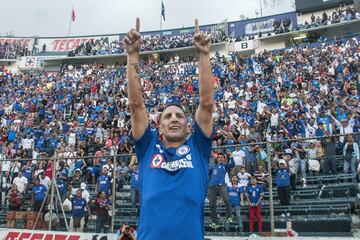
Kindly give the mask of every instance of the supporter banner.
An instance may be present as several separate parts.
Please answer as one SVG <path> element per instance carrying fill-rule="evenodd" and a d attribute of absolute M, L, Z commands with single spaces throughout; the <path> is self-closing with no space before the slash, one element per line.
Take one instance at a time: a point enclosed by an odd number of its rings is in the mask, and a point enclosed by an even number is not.
<path fill-rule="evenodd" d="M 39 38 L 39 42 L 38 45 L 40 49 L 42 49 L 45 43 L 46 48 L 46 52 L 68 52 L 76 49 L 77 47 L 90 41 L 94 41 L 99 40 L 110 42 L 115 40 L 119 40 L 119 35 L 113 35 L 109 36 L 90 36 L 79 37 L 57 38 Z"/>
<path fill-rule="evenodd" d="M 264 17 L 260 18 L 244 20 L 233 22 L 229 22 L 228 25 L 229 29 L 228 31 L 230 36 L 234 38 L 238 37 L 242 37 L 244 35 L 252 35 L 260 33 L 264 33 L 273 31 L 274 29 L 273 25 L 274 21 L 282 21 L 286 19 L 288 19 L 291 21 L 290 25 L 290 29 L 293 29 L 297 24 L 297 17 L 295 12 L 289 12 L 291 13 L 286 13 L 277 15 Z"/>
<path fill-rule="evenodd" d="M 22 46 L 28 48 L 29 51 L 32 51 L 35 40 L 34 38 L 22 38 L 4 37 L 0 37 L 0 44 L 9 43 L 18 43 Z"/>
<path fill-rule="evenodd" d="M 40 58 L 35 56 L 29 56 L 25 57 L 21 57 L 17 64 L 18 64 L 18 68 L 21 70 L 27 70 L 38 69 L 42 68 L 42 62 Z"/>

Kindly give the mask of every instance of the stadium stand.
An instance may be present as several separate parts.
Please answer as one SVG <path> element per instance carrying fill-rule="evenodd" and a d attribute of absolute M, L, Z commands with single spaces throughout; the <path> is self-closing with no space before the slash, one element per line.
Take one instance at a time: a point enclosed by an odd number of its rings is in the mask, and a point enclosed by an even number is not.
<path fill-rule="evenodd" d="M 286 228 L 286 223 L 291 222 L 294 230 L 302 235 L 337 236 L 352 236 L 352 217 L 358 213 L 358 175 L 360 171 L 357 164 L 360 159 L 358 147 L 360 121 L 359 114 L 360 48 L 358 35 L 328 40 L 319 39 L 313 44 L 302 44 L 284 49 L 266 50 L 251 56 L 241 57 L 232 51 L 227 57 L 217 53 L 211 58 L 216 103 L 213 115 L 217 128 L 213 144 L 212 164 L 220 152 L 236 164 L 229 175 L 237 175 L 242 164 L 251 175 L 256 175 L 260 164 L 264 166 L 266 171 L 272 173 L 273 198 L 269 197 L 269 178 L 260 178 L 265 186 L 262 207 L 264 232 L 270 231 L 272 206 L 274 210 L 275 228 Z M 126 88 L 126 66 L 120 63 L 106 64 L 63 64 L 58 72 L 45 71 L 14 73 L 5 66 L 0 67 L 0 97 L 1 193 L 0 226 L 18 227 L 26 221 L 27 227 L 33 227 L 35 218 L 30 212 L 34 210 L 36 197 L 46 198 L 35 190 L 34 179 L 39 177 L 41 184 L 49 186 L 49 181 L 53 176 L 52 160 L 57 159 L 56 176 L 62 203 L 78 190 L 89 193 L 89 205 L 93 214 L 103 211 L 102 206 L 108 204 L 114 214 L 115 230 L 124 222 L 136 227 L 139 212 L 135 194 L 137 174 L 129 116 Z M 158 127 L 160 114 L 167 103 L 180 102 L 191 116 L 188 120 L 192 124 L 198 98 L 197 60 L 190 56 L 182 57 L 165 53 L 158 60 L 142 59 L 140 63 L 143 88 L 152 128 Z M 219 200 L 217 208 L 222 221 L 218 229 L 211 228 L 210 211 L 207 201 L 205 211 L 206 232 L 210 235 L 249 236 L 249 208 L 246 204 L 240 207 L 243 224 L 241 230 L 237 222 L 226 223 L 224 204 Z M 124 52 L 121 41 L 113 41 L 106 38 L 85 43 L 69 53 L 69 56 L 90 56 L 120 54 Z M 143 51 L 153 51 L 191 46 L 192 35 L 186 35 L 165 37 L 151 35 L 144 39 Z M 275 170 L 282 159 L 287 161 L 291 177 L 290 205 L 281 205 L 276 183 Z M 310 24 L 298 27 L 307 29 L 340 21 L 350 21 L 358 18 L 359 14 L 347 9 L 333 13 L 331 18 L 323 16 L 323 20 L 311 20 Z M 0 58 L 15 58 L 19 55 L 27 55 L 26 50 L 18 46 L 0 45 Z M 55 211 L 59 220 L 52 230 L 65 230 L 65 223 L 57 201 Z M 85 231 L 94 232 L 100 223 L 89 218 L 86 222 Z M 15 191 L 20 202 L 14 199 L 11 189 L 14 183 L 20 192 Z M 9 210 L 9 206 L 20 206 L 18 215 Z M 48 223 L 40 219 L 37 229 L 46 228 Z M 106 193 L 106 200 L 97 196 L 100 189 Z M 110 188 L 114 175 L 116 186 L 115 192 Z M 353 146 L 350 159 L 347 150 L 349 145 Z M 66 219 L 70 219 L 72 213 L 66 210 Z M 270 148 L 266 150 L 266 143 L 272 143 Z M 106 220 L 110 227 L 110 214 Z M 274 164 L 268 168 L 270 159 Z M 114 194 L 116 202 L 111 202 Z M 45 205 L 45 213 L 50 209 Z M 18 177 L 21 171 L 24 177 Z M 313 166 L 310 161 L 317 163 Z"/>

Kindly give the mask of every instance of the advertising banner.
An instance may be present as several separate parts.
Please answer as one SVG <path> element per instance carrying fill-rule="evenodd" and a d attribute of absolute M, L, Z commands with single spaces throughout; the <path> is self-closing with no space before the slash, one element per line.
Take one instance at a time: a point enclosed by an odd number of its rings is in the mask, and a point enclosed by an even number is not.
<path fill-rule="evenodd" d="M 0 37 L 0 44 L 8 43 L 12 44 L 13 43 L 17 43 L 24 47 L 28 48 L 29 51 L 32 51 L 35 39 L 33 38 L 27 37 L 29 38 L 23 38 L 17 37 L 19 38 L 13 37 Z"/>
<path fill-rule="evenodd" d="M 86 44 L 87 42 L 94 41 L 98 41 L 96 40 L 110 42 L 115 40 L 119 40 L 119 35 L 112 35 L 108 36 L 104 35 L 105 36 L 87 36 L 77 37 L 55 38 L 39 38 L 39 43 L 38 45 L 40 49 L 42 49 L 45 43 L 46 48 L 46 52 L 68 52 L 74 50 L 82 44 Z"/>

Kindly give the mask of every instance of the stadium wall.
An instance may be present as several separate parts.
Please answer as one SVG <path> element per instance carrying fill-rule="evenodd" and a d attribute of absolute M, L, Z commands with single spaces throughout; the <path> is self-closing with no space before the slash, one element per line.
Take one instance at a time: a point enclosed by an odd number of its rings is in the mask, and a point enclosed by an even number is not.
<path fill-rule="evenodd" d="M 62 57 L 54 57 L 42 60 L 43 62 L 43 66 L 45 71 L 59 71 L 62 64 L 70 64 L 74 65 L 83 64 L 92 64 L 95 62 L 101 64 L 115 64 L 113 63 L 125 64 L 127 55 L 125 54 L 114 54 L 110 55 L 96 55 L 92 56 Z M 194 47 L 186 47 L 184 48 L 170 49 L 158 51 L 141 52 L 140 55 L 141 58 L 147 58 L 151 56 L 156 60 L 160 55 L 165 54 L 172 56 L 177 55 L 181 57 L 196 56 L 196 52 Z M 214 56 L 216 51 L 225 56 L 228 54 L 225 43 L 218 43 L 216 44 L 212 44 L 211 51 L 211 56 Z"/>
<path fill-rule="evenodd" d="M 10 229 L 2 228 L 0 231 L 0 236 L 2 240 L 23 240 L 27 239 L 36 240 L 90 240 L 88 239 L 97 240 L 103 239 L 112 240 L 118 240 L 120 235 L 116 234 L 89 233 L 70 232 L 48 231 L 34 231 L 30 230 Z M 305 240 L 327 240 L 331 239 L 342 240 L 353 239 L 355 238 L 345 237 L 328 238 L 322 237 L 297 237 L 292 239 Z M 238 240 L 253 239 L 253 237 L 218 237 L 208 236 L 204 239 L 213 240 Z M 289 239 L 284 237 L 266 237 L 266 239 L 271 240 L 276 240 Z"/>

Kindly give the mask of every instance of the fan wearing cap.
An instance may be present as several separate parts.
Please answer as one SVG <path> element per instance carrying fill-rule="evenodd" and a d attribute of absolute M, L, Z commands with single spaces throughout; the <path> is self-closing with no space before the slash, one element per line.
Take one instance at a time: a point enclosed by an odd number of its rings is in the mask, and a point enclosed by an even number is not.
<path fill-rule="evenodd" d="M 279 166 L 275 171 L 275 176 L 279 199 L 281 205 L 289 205 L 290 203 L 290 174 L 289 170 L 287 166 L 287 162 L 283 159 L 279 159 Z"/>

